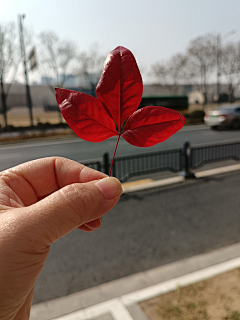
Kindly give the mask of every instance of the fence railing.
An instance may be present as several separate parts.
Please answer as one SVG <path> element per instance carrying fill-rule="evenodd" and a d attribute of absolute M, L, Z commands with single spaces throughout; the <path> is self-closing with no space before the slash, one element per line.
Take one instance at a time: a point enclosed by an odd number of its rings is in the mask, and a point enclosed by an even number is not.
<path fill-rule="evenodd" d="M 226 144 L 219 143 L 204 145 L 195 146 L 191 147 L 190 156 L 190 166 L 193 170 L 194 169 L 198 168 L 208 163 L 227 160 L 231 159 L 236 160 L 240 160 L 240 142 L 238 141 L 239 142 L 225 143 Z"/>
<path fill-rule="evenodd" d="M 228 160 L 232 159 L 237 161 L 240 160 L 240 141 L 235 142 L 207 144 L 203 145 L 196 145 L 191 147 L 189 142 L 185 142 L 182 148 L 142 154 L 125 156 L 121 157 L 116 157 L 113 166 L 113 176 L 117 177 L 121 182 L 125 182 L 131 177 L 144 174 L 164 171 L 179 172 L 187 178 L 193 178 L 195 177 L 191 170 L 196 169 L 206 164 L 214 162 Z M 80 161 L 82 163 L 94 169 L 108 174 L 109 172 L 111 162 L 108 153 L 104 153 L 102 158 Z"/>
<path fill-rule="evenodd" d="M 80 162 L 86 166 L 87 166 L 93 169 L 103 172 L 102 167 L 102 162 L 103 164 L 102 158 L 95 158 L 97 159 L 83 160 L 79 160 L 79 162 Z"/>
<path fill-rule="evenodd" d="M 121 182 L 124 182 L 130 178 L 130 177 L 142 174 L 152 173 L 162 171 L 166 171 L 177 172 L 181 171 L 181 165 L 182 149 L 176 149 L 174 150 L 164 151 L 130 156 L 118 157 L 115 160 L 113 166 L 113 176 L 114 176 L 121 180 Z"/>

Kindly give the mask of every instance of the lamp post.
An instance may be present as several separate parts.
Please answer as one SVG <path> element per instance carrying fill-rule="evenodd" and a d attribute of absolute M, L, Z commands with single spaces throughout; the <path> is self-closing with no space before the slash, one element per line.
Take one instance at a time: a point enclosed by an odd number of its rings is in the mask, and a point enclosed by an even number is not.
<path fill-rule="evenodd" d="M 217 34 L 217 96 L 219 100 L 220 94 L 220 78 L 221 74 L 220 69 L 220 62 L 221 50 L 222 42 L 227 39 L 231 35 L 236 33 L 236 30 L 231 30 L 223 36 L 220 35 L 222 34 Z"/>
<path fill-rule="evenodd" d="M 26 90 L 27 104 L 29 109 L 29 113 L 31 126 L 33 126 L 33 120 L 32 107 L 32 103 L 28 81 L 28 74 L 26 58 L 25 45 L 24 41 L 23 26 L 22 21 L 25 17 L 25 15 L 18 15 L 19 23 L 19 31 L 20 41 L 21 53 L 23 61 L 24 67 L 25 78 L 26 86 Z"/>

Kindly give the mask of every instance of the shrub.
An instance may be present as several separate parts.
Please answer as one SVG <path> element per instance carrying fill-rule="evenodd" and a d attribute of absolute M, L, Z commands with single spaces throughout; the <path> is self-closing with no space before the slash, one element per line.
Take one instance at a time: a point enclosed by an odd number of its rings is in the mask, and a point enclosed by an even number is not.
<path fill-rule="evenodd" d="M 203 123 L 204 119 L 204 111 L 202 110 L 196 110 L 188 114 L 188 118 L 187 116 L 188 123 Z"/>
<path fill-rule="evenodd" d="M 204 111 L 202 110 L 196 110 L 194 111 L 189 114 L 189 118 L 192 119 L 201 119 L 203 122 L 204 115 Z"/>

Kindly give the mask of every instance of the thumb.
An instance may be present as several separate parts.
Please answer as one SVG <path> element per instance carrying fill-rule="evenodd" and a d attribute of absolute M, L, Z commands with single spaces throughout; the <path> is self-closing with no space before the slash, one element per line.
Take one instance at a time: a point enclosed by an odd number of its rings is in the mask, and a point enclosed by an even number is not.
<path fill-rule="evenodd" d="M 85 183 L 76 183 L 66 186 L 40 201 L 29 207 L 25 208 L 28 212 L 24 214 L 24 231 L 30 232 L 31 236 L 30 238 L 36 243 L 43 245 L 48 245 L 54 242 L 76 228 L 83 224 L 101 217 L 109 211 L 118 201 L 122 192 L 121 184 L 116 178 L 108 177 L 97 181 L 93 181 Z"/>

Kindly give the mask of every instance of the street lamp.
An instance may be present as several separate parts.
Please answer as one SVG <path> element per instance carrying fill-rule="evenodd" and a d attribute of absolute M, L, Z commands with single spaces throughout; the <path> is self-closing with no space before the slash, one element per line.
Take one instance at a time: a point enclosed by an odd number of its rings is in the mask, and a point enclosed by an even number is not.
<path fill-rule="evenodd" d="M 220 69 L 220 64 L 219 62 L 220 58 L 219 51 L 221 54 L 221 46 L 223 41 L 225 40 L 230 36 L 236 33 L 236 30 L 232 30 L 228 32 L 225 35 L 221 36 L 221 34 L 217 34 L 217 99 L 219 99 L 220 95 L 220 74 L 221 76 Z"/>

